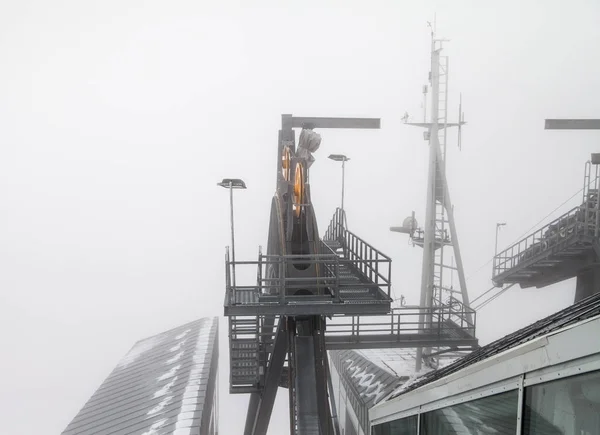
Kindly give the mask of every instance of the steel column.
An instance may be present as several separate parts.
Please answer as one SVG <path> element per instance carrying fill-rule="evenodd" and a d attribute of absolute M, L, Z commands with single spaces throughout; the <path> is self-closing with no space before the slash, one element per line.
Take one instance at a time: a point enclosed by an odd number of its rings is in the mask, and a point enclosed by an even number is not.
<path fill-rule="evenodd" d="M 249 433 L 245 431 L 245 435 L 265 435 L 268 427 L 276 395 L 283 369 L 285 358 L 287 351 L 287 331 L 285 319 L 281 318 L 278 327 L 269 364 L 266 372 L 264 388 L 260 394 L 259 404 L 255 404 L 254 394 L 252 395 L 246 422 L 246 430 L 249 426 L 249 419 L 253 420 L 252 429 Z M 254 418 L 250 414 L 253 410 Z"/>
<path fill-rule="evenodd" d="M 427 190 L 426 213 L 424 227 L 424 236 L 422 270 L 421 285 L 420 304 L 423 308 L 432 306 L 432 296 L 435 231 L 435 215 L 436 199 L 435 195 L 436 177 L 436 173 L 438 150 L 438 115 L 439 103 L 438 99 L 439 87 L 439 52 L 435 48 L 435 41 L 432 37 L 431 58 L 432 90 L 433 97 L 432 101 L 431 118 L 431 122 L 429 130 L 429 157 Z M 416 371 L 421 371 L 423 348 L 417 348 L 416 363 Z M 428 323 L 429 316 L 420 315 L 419 322 L 422 326 Z"/>

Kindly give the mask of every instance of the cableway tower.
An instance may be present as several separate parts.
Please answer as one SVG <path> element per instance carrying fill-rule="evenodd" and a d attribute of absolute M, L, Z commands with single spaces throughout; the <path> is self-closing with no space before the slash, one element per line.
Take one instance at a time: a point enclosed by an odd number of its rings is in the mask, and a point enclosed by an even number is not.
<path fill-rule="evenodd" d="M 266 254 L 259 249 L 258 259 L 253 261 L 235 261 L 226 253 L 226 288 L 224 312 L 229 319 L 230 393 L 250 393 L 245 429 L 245 435 L 266 433 L 278 387 L 288 388 L 291 434 L 339 435 L 339 430 L 330 410 L 335 408 L 329 375 L 327 350 L 335 349 L 436 347 L 443 351 L 470 349 L 476 346 L 474 312 L 458 301 L 434 306 L 401 307 L 392 309 L 390 293 L 391 279 L 391 259 L 347 229 L 343 210 L 337 209 L 324 235 L 320 236 L 317 226 L 316 214 L 311 200 L 310 167 L 314 162 L 313 154 L 320 147 L 321 137 L 315 130 L 325 128 L 359 128 L 376 129 L 380 127 L 380 119 L 334 118 L 308 118 L 283 115 L 278 144 L 276 192 L 271 204 L 270 221 Z M 256 269 L 256 281 L 248 285 L 235 282 L 235 269 L 250 267 Z M 294 128 L 302 129 L 296 144 Z"/>
<path fill-rule="evenodd" d="M 423 86 L 424 104 L 424 122 L 411 121 L 406 113 L 403 119 L 405 124 L 425 129 L 423 138 L 429 143 L 429 163 L 425 223 L 419 228 L 414 213 L 403 221 L 403 225 L 399 227 L 390 227 L 391 231 L 408 234 L 414 246 L 423 247 L 423 255 L 421 281 L 420 306 L 434 310 L 438 307 L 457 305 L 465 312 L 467 323 L 474 324 L 475 313 L 470 308 L 465 276 L 446 172 L 447 132 L 450 127 L 458 127 L 458 146 L 461 147 L 461 128 L 465 123 L 460 101 L 458 122 L 448 122 L 448 106 L 449 58 L 441 55 L 445 39 L 437 39 L 432 28 L 431 37 L 431 68 L 429 76 L 429 85 Z M 445 352 L 445 348 L 417 348 L 416 369 L 420 371 L 423 358 L 429 366 L 438 366 L 439 356 Z M 427 94 L 431 88 L 431 102 L 430 121 L 426 119 Z M 419 321 L 425 324 L 431 323 L 431 319 L 426 316 Z M 458 276 L 458 284 L 454 286 L 453 279 L 455 272 Z"/>

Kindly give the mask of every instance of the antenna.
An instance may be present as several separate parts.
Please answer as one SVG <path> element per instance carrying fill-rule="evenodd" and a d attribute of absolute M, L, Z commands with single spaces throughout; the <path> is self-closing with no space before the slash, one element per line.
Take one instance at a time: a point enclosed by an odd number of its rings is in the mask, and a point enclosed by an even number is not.
<path fill-rule="evenodd" d="M 459 107 L 458 132 L 458 147 L 460 151 L 461 149 L 462 127 L 462 126 L 465 122 L 464 121 L 464 114 L 462 110 L 462 92 L 460 95 L 459 103 Z"/>

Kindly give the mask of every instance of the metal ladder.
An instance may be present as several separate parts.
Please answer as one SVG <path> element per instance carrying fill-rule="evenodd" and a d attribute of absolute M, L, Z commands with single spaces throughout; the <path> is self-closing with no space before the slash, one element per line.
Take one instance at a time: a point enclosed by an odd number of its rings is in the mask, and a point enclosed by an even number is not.
<path fill-rule="evenodd" d="M 444 278 L 445 272 L 452 275 L 452 269 L 445 263 L 444 252 L 444 247 L 448 240 L 447 235 L 449 222 L 446 215 L 445 183 L 441 169 L 445 174 L 446 160 L 447 130 L 448 94 L 448 56 L 439 56 L 438 81 L 438 112 L 437 116 L 438 128 L 437 135 L 438 143 L 442 160 L 437 162 L 435 188 L 435 238 L 439 238 L 440 244 L 439 248 L 434 249 L 434 255 L 432 301 L 432 306 L 439 306 L 445 304 L 445 300 L 450 298 L 452 290 L 444 285 Z M 439 348 L 431 348 L 433 354 L 438 353 Z M 449 240 L 450 245 L 453 242 Z"/>
<path fill-rule="evenodd" d="M 249 389 L 256 388 L 260 375 L 260 351 L 259 328 L 259 316 L 229 316 L 229 323 L 230 347 L 230 392 L 243 392 Z"/>

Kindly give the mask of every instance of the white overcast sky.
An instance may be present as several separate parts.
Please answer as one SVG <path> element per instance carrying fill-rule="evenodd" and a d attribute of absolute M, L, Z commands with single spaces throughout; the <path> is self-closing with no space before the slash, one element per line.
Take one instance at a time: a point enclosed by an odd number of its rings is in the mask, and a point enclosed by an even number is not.
<path fill-rule="evenodd" d="M 420 130 L 401 125 L 403 112 L 420 119 L 421 88 L 429 71 L 429 35 L 426 25 L 437 11 L 438 35 L 452 39 L 444 53 L 450 55 L 450 106 L 455 117 L 460 91 L 466 116 L 462 152 L 456 149 L 454 132 L 448 154 L 449 180 L 471 297 L 490 288 L 491 263 L 480 269 L 493 255 L 495 222 L 508 222 L 500 234 L 500 247 L 511 242 L 582 187 L 584 162 L 600 147 L 600 132 L 544 131 L 545 117 L 600 117 L 600 3 L 595 0 L 553 1 L 439 1 L 251 2 L 160 1 L 4 0 L 0 2 L 0 350 L 0 432 L 8 435 L 59 434 L 135 341 L 203 316 L 221 315 L 224 290 L 224 246 L 229 243 L 228 197 L 215 183 L 224 177 L 243 177 L 250 189 L 236 194 L 237 258 L 255 259 L 259 244 L 265 244 L 270 201 L 275 186 L 276 140 L 281 115 L 382 117 L 381 131 L 320 131 L 323 139 L 311 177 L 314 202 L 322 230 L 339 202 L 340 167 L 325 158 L 330 153 L 345 153 L 353 159 L 347 165 L 346 203 L 351 230 L 393 257 L 393 290 L 415 304 L 419 295 L 421 250 L 408 245 L 405 237 L 387 230 L 415 210 L 418 221 L 424 218 L 427 147 Z M 483 344 L 570 304 L 574 293 L 574 281 L 539 290 L 514 288 L 478 314 L 479 336 Z M 242 433 L 247 396 L 228 396 L 226 321 L 221 317 L 220 424 L 222 434 Z M 270 434 L 287 432 L 286 393 L 278 399 Z M 553 215 L 577 204 L 578 196 Z"/>

